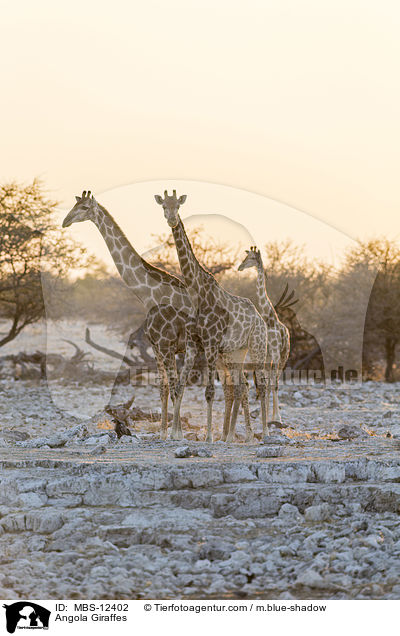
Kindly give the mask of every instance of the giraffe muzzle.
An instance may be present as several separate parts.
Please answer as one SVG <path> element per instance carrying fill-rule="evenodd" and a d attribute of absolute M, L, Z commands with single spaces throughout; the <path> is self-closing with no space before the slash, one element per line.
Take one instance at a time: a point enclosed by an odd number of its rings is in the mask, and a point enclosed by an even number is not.
<path fill-rule="evenodd" d="M 62 229 L 63 228 L 69 227 L 72 223 L 73 222 L 72 219 L 69 214 L 68 214 L 63 221 L 62 225 Z"/>

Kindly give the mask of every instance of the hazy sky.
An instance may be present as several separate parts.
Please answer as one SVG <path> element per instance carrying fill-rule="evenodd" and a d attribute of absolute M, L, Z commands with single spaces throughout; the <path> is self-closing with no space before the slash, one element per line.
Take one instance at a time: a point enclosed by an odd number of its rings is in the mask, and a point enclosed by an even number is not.
<path fill-rule="evenodd" d="M 182 180 L 172 181 L 166 179 L 113 188 L 97 198 L 111 212 L 138 251 L 147 253 L 150 248 L 158 243 L 152 234 L 169 235 L 170 229 L 165 219 L 162 207 L 155 202 L 154 193 L 163 194 L 165 187 L 171 194 L 174 187 L 178 195 L 186 193 L 188 197 L 180 212 L 187 229 L 201 226 L 212 239 L 229 245 L 236 251 L 238 245 L 243 251 L 239 257 L 244 258 L 244 250 L 256 244 L 262 249 L 267 242 L 293 237 L 296 243 L 303 245 L 308 256 L 318 258 L 338 267 L 344 249 L 353 242 L 350 238 L 330 225 L 298 210 L 260 195 L 226 186 Z M 112 259 L 99 232 L 91 222 L 73 224 L 66 232 L 90 248 L 92 252 L 113 268 Z M 66 212 L 59 210 L 60 225 Z"/>
<path fill-rule="evenodd" d="M 2 0 L 0 38 L 2 93 L 0 102 L 2 111 L 0 179 L 30 180 L 40 175 L 66 210 L 73 206 L 73 196 L 90 187 L 102 202 L 101 194 L 111 190 L 127 197 L 119 202 L 118 220 L 124 228 L 141 222 L 141 211 L 134 210 L 135 221 L 124 216 L 132 206 L 132 189 L 117 187 L 138 182 L 171 180 L 187 189 L 183 180 L 210 182 L 248 190 L 294 206 L 354 237 L 380 234 L 400 237 L 400 72 L 400 4 L 394 0 L 336 0 L 332 2 L 317 0 L 233 0 L 99 1 Z M 186 214 L 213 212 L 214 200 L 199 199 L 193 186 Z M 270 211 L 257 227 L 257 241 L 267 241 L 274 211 Z M 234 219 L 246 221 L 240 197 L 229 199 Z M 285 221 L 281 230 L 296 240 L 300 231 Z M 161 213 L 154 222 L 153 231 L 165 231 L 166 225 Z M 320 224 L 314 224 L 309 230 L 315 243 Z"/>

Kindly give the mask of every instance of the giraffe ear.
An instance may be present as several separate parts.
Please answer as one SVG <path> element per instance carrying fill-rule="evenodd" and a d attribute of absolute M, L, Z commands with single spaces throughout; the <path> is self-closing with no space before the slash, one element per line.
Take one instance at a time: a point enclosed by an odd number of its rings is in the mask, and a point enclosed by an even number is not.
<path fill-rule="evenodd" d="M 188 195 L 181 195 L 178 200 L 179 204 L 182 205 L 183 205 L 186 200 L 187 196 Z"/>
<path fill-rule="evenodd" d="M 154 197 L 157 203 L 161 205 L 162 205 L 163 201 L 162 197 L 159 195 L 154 195 Z"/>

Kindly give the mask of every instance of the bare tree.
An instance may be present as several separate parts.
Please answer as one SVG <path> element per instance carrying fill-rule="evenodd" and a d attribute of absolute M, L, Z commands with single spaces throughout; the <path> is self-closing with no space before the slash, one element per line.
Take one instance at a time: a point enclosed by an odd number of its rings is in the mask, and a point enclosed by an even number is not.
<path fill-rule="evenodd" d="M 53 212 L 58 202 L 49 199 L 40 181 L 35 180 L 29 186 L 13 182 L 0 186 L 0 316 L 8 321 L 7 332 L 0 337 L 0 347 L 11 341 L 27 326 L 40 320 L 45 311 L 42 289 L 42 275 L 47 276 L 47 280 L 54 287 L 60 283 L 70 270 L 88 262 L 83 250 L 76 244 L 62 236 L 53 219 Z"/>
<path fill-rule="evenodd" d="M 355 270 L 366 269 L 373 272 L 378 269 L 371 292 L 367 309 L 364 328 L 363 359 L 364 370 L 367 374 L 379 357 L 384 358 L 385 364 L 384 378 L 386 382 L 393 382 L 395 378 L 394 371 L 396 364 L 396 348 L 400 340 L 400 251 L 399 246 L 396 242 L 385 239 L 376 239 L 360 243 L 350 256 L 349 262 Z"/>

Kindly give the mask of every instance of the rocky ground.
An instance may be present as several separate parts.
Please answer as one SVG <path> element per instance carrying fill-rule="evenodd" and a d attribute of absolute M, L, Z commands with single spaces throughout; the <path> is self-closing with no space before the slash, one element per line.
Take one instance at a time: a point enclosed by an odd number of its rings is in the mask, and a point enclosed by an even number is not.
<path fill-rule="evenodd" d="M 400 385 L 371 384 L 355 387 L 282 386 L 281 393 L 283 427 L 271 427 L 271 439 L 260 443 L 258 408 L 251 391 L 252 420 L 258 437 L 253 444 L 244 443 L 244 426 L 239 423 L 237 443 L 228 445 L 218 441 L 222 425 L 223 401 L 220 386 L 215 404 L 215 444 L 205 444 L 203 388 L 189 387 L 183 405 L 185 442 L 159 441 L 158 422 L 137 421 L 133 436 L 117 439 L 104 408 L 111 387 L 55 383 L 16 381 L 5 372 L 0 379 L 0 598 L 265 598 L 399 599 L 400 593 L 400 415 L 399 407 Z M 114 400 L 124 402 L 135 392 L 135 405 L 154 412 L 159 406 L 157 387 L 120 387 Z"/>

